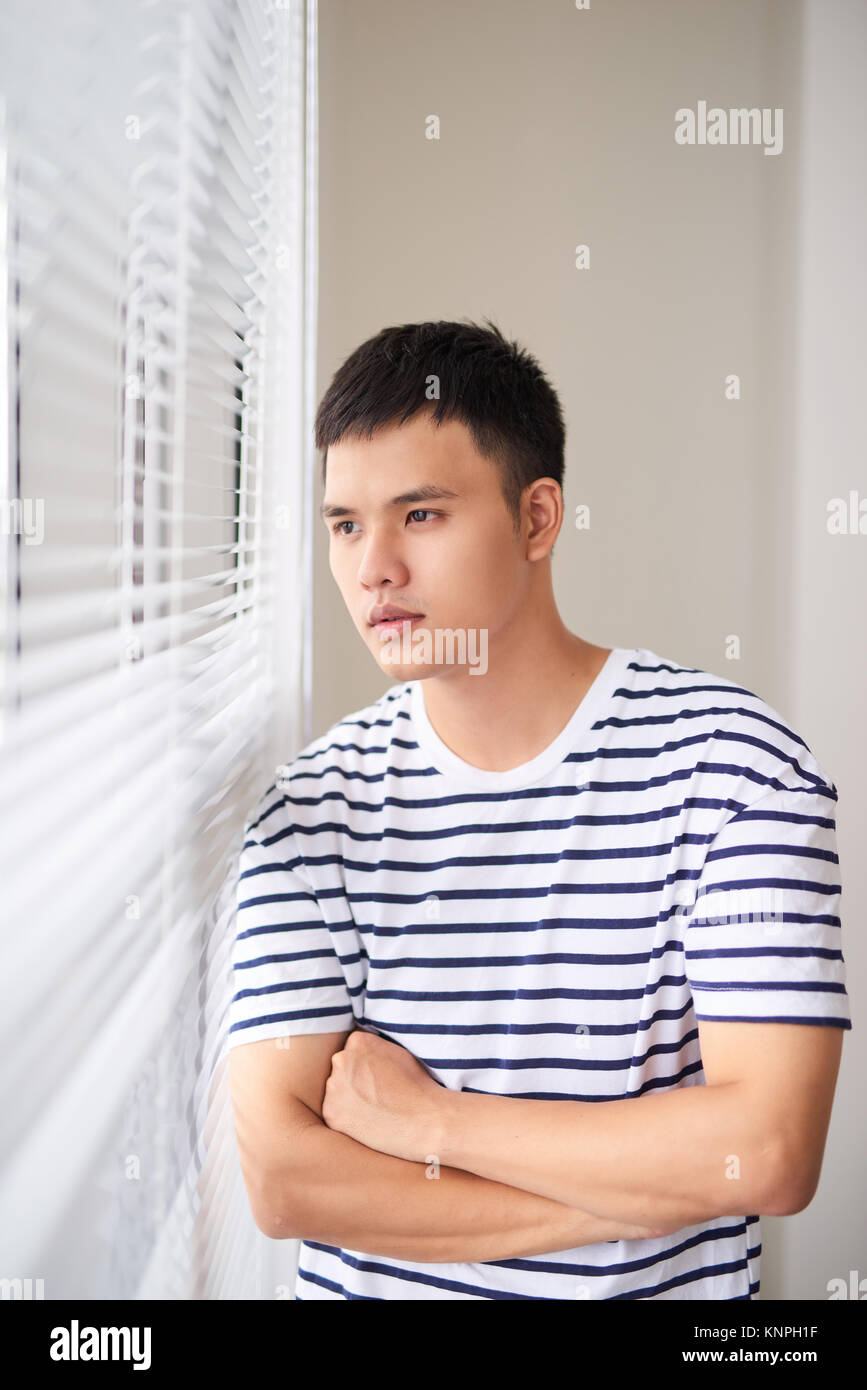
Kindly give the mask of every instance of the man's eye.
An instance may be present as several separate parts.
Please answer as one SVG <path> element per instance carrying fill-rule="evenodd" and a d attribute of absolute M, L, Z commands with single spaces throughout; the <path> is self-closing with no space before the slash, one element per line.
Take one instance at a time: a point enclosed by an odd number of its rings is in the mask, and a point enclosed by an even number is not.
<path fill-rule="evenodd" d="M 345 526 L 351 526 L 357 524 L 349 520 L 336 522 L 332 529 L 334 534 L 346 536 L 352 534 L 341 529 Z M 425 517 L 434 517 L 438 515 L 435 511 L 428 509 L 419 509 L 412 510 L 408 515 L 409 518 L 418 516 Z"/>

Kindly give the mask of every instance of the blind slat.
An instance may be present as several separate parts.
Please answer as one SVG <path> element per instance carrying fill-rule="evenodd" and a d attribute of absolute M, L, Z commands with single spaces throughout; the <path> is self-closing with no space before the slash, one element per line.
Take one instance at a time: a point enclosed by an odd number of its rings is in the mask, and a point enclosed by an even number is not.
<path fill-rule="evenodd" d="M 246 814 L 277 766 L 299 745 L 310 711 L 303 675 L 313 566 L 298 518 L 310 499 L 315 224 L 309 129 L 315 106 L 315 0 L 155 0 L 120 8 L 73 0 L 53 10 L 50 46 L 32 5 L 9 0 L 0 16 L 0 402 L 12 455 L 2 485 L 44 505 L 43 534 L 3 534 L 0 579 L 8 642 L 0 674 L 0 864 L 4 919 L 0 942 L 0 1038 L 10 1062 L 0 1077 L 0 1242 L 7 1270 L 40 1270 L 48 1297 L 257 1297 L 275 1286 L 262 1272 L 277 1258 L 253 1223 L 240 1171 L 224 1067 L 234 908 L 231 880 Z M 141 1156 L 141 1179 L 131 1182 L 118 1157 Z M 290 530 L 278 526 L 278 506 L 289 509 Z"/>

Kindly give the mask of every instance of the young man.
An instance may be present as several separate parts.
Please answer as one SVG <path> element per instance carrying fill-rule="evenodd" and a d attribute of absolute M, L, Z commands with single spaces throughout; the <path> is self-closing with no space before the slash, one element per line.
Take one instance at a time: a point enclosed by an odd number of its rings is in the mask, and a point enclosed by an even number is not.
<path fill-rule="evenodd" d="M 444 322 L 388 328 L 356 350 L 336 373 L 317 414 L 332 572 L 363 642 L 393 682 L 380 699 L 340 721 L 279 770 L 248 820 L 241 860 L 229 1044 L 236 1131 L 251 1208 L 263 1232 L 302 1239 L 296 1297 L 303 1299 L 754 1299 L 759 1290 L 759 1215 L 801 1211 L 817 1188 L 848 1010 L 841 937 L 834 784 L 780 715 L 740 685 L 638 648 L 600 647 L 569 632 L 556 610 L 549 554 L 563 522 L 564 429 L 558 399 L 534 359 L 490 328 Z"/>

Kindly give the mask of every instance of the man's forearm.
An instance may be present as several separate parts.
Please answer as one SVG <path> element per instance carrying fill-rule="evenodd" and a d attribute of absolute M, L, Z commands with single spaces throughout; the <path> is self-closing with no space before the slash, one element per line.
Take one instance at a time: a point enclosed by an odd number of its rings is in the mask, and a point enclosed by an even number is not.
<path fill-rule="evenodd" d="M 420 1262 L 478 1262 L 553 1252 L 609 1240 L 642 1238 L 659 1233 L 658 1229 L 608 1220 L 502 1183 L 449 1167 L 413 1162 L 377 1152 L 343 1134 L 332 1131 L 311 1111 L 309 1121 L 294 1125 L 287 1142 L 287 1162 L 262 1179 L 262 1207 L 269 1212 L 268 1233 L 275 1238 L 301 1237 L 385 1257 Z"/>
<path fill-rule="evenodd" d="M 467 1092 L 447 1092 L 442 1096 L 438 1132 L 430 1137 L 444 1163 L 618 1220 L 659 1223 L 674 1230 L 721 1216 L 773 1211 L 773 1202 L 782 1199 L 775 1182 L 782 1168 L 777 1142 L 763 1130 L 741 1088 L 735 1084 L 687 1087 L 660 1094 L 595 1103 L 514 1098 Z"/>

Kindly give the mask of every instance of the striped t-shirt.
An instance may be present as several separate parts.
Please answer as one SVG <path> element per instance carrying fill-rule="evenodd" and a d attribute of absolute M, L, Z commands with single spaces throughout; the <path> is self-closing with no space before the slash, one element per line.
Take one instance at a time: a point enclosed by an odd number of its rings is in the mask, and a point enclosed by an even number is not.
<path fill-rule="evenodd" d="M 337 723 L 278 771 L 247 822 L 239 872 L 228 1046 L 288 1035 L 340 1031 L 359 1023 L 406 1047 L 448 1088 L 510 1096 L 597 1102 L 704 1084 L 697 1020 L 759 1020 L 851 1027 L 842 950 L 834 784 L 777 712 L 734 681 L 669 661 L 646 649 L 615 648 L 564 729 L 538 757 L 507 771 L 482 771 L 459 758 L 439 738 L 426 715 L 422 680 L 394 685 L 374 703 Z M 662 1238 L 610 1241 L 535 1256 L 474 1263 L 412 1263 L 305 1239 L 300 1246 L 297 1299 L 753 1299 L 759 1295 L 760 1226 L 757 1214 L 716 1218 Z"/>

